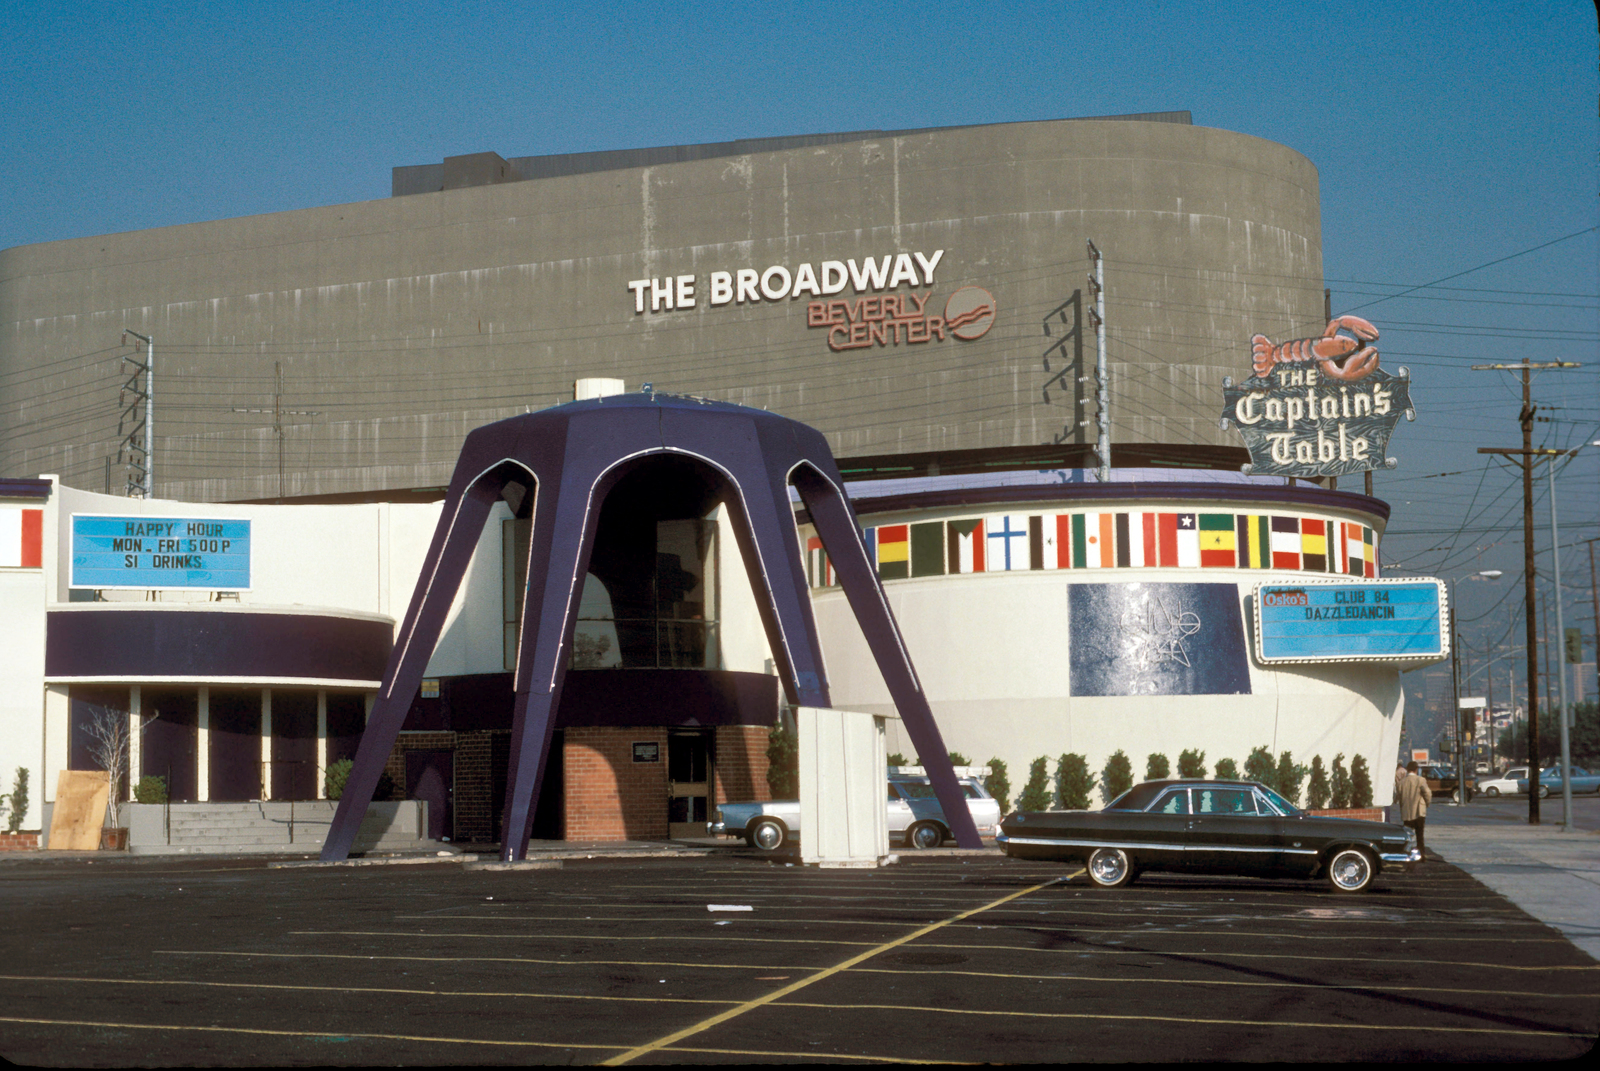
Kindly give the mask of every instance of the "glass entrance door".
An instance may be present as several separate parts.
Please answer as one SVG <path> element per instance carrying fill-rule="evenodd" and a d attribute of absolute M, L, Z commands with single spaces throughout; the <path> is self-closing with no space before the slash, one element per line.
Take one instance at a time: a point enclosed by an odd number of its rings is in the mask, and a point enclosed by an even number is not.
<path fill-rule="evenodd" d="M 668 805 L 669 835 L 671 839 L 702 838 L 706 836 L 709 789 L 713 761 L 711 732 L 707 730 L 674 730 L 668 735 Z"/>

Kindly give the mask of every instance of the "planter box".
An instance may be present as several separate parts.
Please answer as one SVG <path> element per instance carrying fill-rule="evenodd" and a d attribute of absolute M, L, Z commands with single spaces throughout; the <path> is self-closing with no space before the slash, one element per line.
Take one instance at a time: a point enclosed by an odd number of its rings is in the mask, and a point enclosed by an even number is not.
<path fill-rule="evenodd" d="M 100 850 L 127 851 L 129 831 L 127 827 L 120 828 L 101 828 Z"/>
<path fill-rule="evenodd" d="M 1383 821 L 1384 808 L 1378 807 L 1371 807 L 1367 808 L 1353 808 L 1313 810 L 1306 812 L 1315 816 L 1351 818 L 1372 821 Z"/>

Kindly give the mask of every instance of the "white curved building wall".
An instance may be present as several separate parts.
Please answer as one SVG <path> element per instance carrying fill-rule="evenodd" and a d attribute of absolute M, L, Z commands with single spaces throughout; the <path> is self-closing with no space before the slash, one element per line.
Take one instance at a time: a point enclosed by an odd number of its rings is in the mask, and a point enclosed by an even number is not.
<path fill-rule="evenodd" d="M 1321 754 L 1325 765 L 1342 753 L 1347 768 L 1355 755 L 1364 756 L 1376 784 L 1398 749 L 1404 698 L 1397 667 L 1361 662 L 1269 668 L 1250 660 L 1250 695 L 1072 696 L 1069 669 L 1068 587 L 1080 581 L 1062 574 L 1019 573 L 904 580 L 886 584 L 886 592 L 947 745 L 979 764 L 996 757 L 1006 761 L 1013 790 L 1020 790 L 1032 760 L 1048 755 L 1051 777 L 1062 753 L 1083 753 L 1096 775 L 1118 748 L 1127 753 L 1139 780 L 1149 753 L 1167 754 L 1175 776 L 1180 751 L 1204 750 L 1208 771 L 1222 758 L 1232 758 L 1241 766 L 1254 747 L 1291 752 L 1299 764 Z M 841 591 L 817 593 L 813 601 L 824 646 L 834 705 L 844 709 L 891 713 L 895 709 Z M 1192 582 L 1194 574 L 1178 570 L 1101 570 L 1096 583 Z M 1256 582 L 1303 580 L 1299 573 L 1251 572 L 1207 577 L 1208 583 L 1231 579 L 1237 584 L 1243 620 L 1249 622 L 1247 599 Z M 891 722 L 889 750 L 916 753 L 898 721 Z"/>

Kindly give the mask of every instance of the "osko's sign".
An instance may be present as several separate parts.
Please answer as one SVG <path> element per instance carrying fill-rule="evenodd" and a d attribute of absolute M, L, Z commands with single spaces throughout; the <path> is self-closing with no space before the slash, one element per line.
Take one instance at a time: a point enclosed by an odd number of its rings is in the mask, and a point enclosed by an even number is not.
<path fill-rule="evenodd" d="M 839 350 L 944 340 L 947 336 L 970 341 L 984 336 L 992 325 L 996 314 L 994 299 L 985 289 L 970 286 L 957 289 L 939 304 L 930 305 L 937 269 L 945 251 L 941 249 L 928 254 L 921 251 L 853 259 L 710 272 L 703 285 L 700 277 L 690 274 L 629 280 L 636 316 L 693 309 L 703 303 L 712 307 L 812 299 L 807 303 L 807 327 L 828 329 L 829 349 Z M 884 293 L 902 288 L 927 289 L 922 293 Z"/>

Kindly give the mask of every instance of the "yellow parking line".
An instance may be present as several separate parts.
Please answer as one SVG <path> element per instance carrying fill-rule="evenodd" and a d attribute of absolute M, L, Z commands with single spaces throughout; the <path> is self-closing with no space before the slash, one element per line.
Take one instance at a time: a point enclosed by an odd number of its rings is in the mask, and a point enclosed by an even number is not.
<path fill-rule="evenodd" d="M 1050 981 L 1079 981 L 1096 983 L 1169 984 L 1189 986 L 1199 985 L 1274 988 L 1303 988 L 1336 991 L 1350 990 L 1365 992 L 1378 991 L 1384 993 L 1431 993 L 1465 995 L 1504 996 L 1507 992 L 1502 989 L 1483 990 L 1421 986 L 1399 986 L 1377 983 L 1264 982 L 1210 979 L 1153 978 L 1148 976 L 1110 977 L 1103 975 L 1086 976 L 1054 974 L 1047 975 L 955 970 L 946 968 L 900 969 L 857 967 L 849 973 L 863 974 L 870 973 L 924 976 L 928 975 Z M 1569 998 L 1591 1000 L 1600 997 L 1600 993 L 1576 992 L 1521 994 L 1541 1000 Z"/>
<path fill-rule="evenodd" d="M 154 954 L 255 958 L 351 960 L 356 961 L 455 963 L 505 963 L 585 967 L 597 965 L 712 969 L 771 970 L 807 971 L 818 969 L 813 965 L 752 964 L 744 963 L 721 964 L 700 962 L 652 961 L 518 957 L 454 957 L 442 956 L 303 953 L 192 950 L 154 950 Z"/>
<path fill-rule="evenodd" d="M 205 981 L 182 979 L 165 980 L 160 979 L 99 978 L 71 976 L 37 976 L 0 974 L 0 980 L 34 982 L 64 982 L 94 984 L 213 987 L 218 988 L 302 991 L 325 993 L 363 993 L 417 996 L 523 998 L 620 1002 L 732 1005 L 739 1001 L 690 998 L 601 996 L 521 991 L 463 991 L 383 987 L 327 986 L 268 983 Z"/>
<path fill-rule="evenodd" d="M 355 1032 L 293 1030 L 279 1030 L 260 1028 L 70 1020 L 0 1016 L 0 1023 L 76 1027 L 183 1032 L 227 1033 L 262 1036 L 398 1041 L 411 1041 L 435 1044 L 451 1044 L 552 1049 L 614 1050 L 624 1046 L 575 1043 L 562 1043 L 458 1037 Z"/>
<path fill-rule="evenodd" d="M 514 939 L 558 941 L 663 942 L 682 943 L 688 941 L 720 943 L 730 942 L 742 944 L 783 944 L 830 945 L 865 947 L 873 946 L 874 942 L 798 937 L 789 938 L 706 935 L 640 935 L 533 933 L 442 933 L 395 931 L 289 931 L 289 935 L 334 936 L 375 936 L 413 939 L 430 938 L 462 938 L 504 940 Z M 890 929 L 892 923 L 879 924 Z"/>
<path fill-rule="evenodd" d="M 783 1001 L 777 1002 L 767 1001 L 775 1007 L 816 1009 L 834 1011 L 871 1011 L 916 1012 L 987 1017 L 1139 1022 L 1166 1022 L 1196 1025 L 1309 1028 L 1313 1029 L 1461 1033 L 1572 1038 L 1589 1038 L 1590 1034 L 1577 1031 L 1541 1030 L 1457 1026 L 1432 1026 L 1413 1024 L 1382 1024 L 1230 1019 L 1149 1015 L 1129 1015 L 1094 1013 L 1036 1012 L 871 1004 L 833 1004 Z M 614 1057 L 605 1064 L 621 1062 L 624 1057 Z"/>
<path fill-rule="evenodd" d="M 924 935 L 1057 883 L 1061 878 L 1054 879 L 1007 895 L 995 901 L 921 928 L 902 937 L 878 946 L 831 967 L 817 972 L 801 980 L 753 1000 L 603 1062 L 607 1066 L 617 1066 L 656 1051 L 773 1002 L 848 969 L 878 954 L 913 941 Z"/>
<path fill-rule="evenodd" d="M 1162 950 L 1110 948 L 1087 946 L 1041 948 L 1011 945 L 931 943 L 922 947 L 958 950 L 972 950 L 1037 953 L 1063 955 L 1147 956 L 1186 959 L 1200 956 L 1245 959 L 1348 963 L 1372 963 L 1393 966 L 1396 961 L 1394 957 L 1370 957 L 1294 955 L 1203 950 L 1188 952 L 1170 952 Z M 1526 971 L 1600 971 L 1600 964 L 1552 966 L 1526 966 L 1487 962 L 1425 960 L 1408 957 L 1403 961 L 1408 965 L 1420 965 Z"/>

